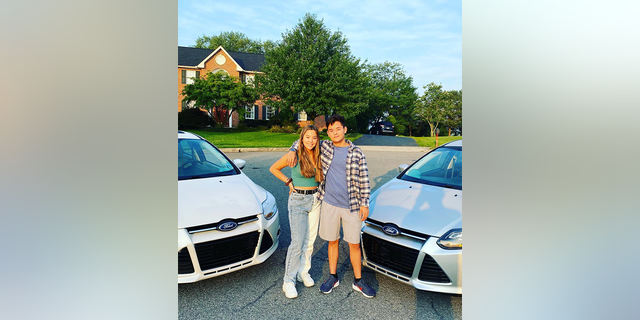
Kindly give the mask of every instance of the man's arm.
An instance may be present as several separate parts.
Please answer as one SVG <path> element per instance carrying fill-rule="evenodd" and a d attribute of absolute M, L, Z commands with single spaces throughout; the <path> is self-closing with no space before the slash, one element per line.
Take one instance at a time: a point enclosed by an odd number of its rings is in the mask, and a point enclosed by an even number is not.
<path fill-rule="evenodd" d="M 369 214 L 369 210 L 370 186 L 368 171 L 366 160 L 363 152 L 359 164 L 359 174 L 358 181 L 359 179 L 360 199 L 360 215 L 361 221 L 365 221 Z"/>
<path fill-rule="evenodd" d="M 297 161 L 296 152 L 298 148 L 298 146 L 299 140 L 295 140 L 286 156 L 287 158 L 287 163 L 289 167 L 293 167 L 296 165 Z"/>

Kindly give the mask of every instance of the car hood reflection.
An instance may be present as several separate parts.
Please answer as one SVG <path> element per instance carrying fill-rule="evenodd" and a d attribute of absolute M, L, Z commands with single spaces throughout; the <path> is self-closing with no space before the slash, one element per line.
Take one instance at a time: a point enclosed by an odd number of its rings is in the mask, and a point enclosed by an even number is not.
<path fill-rule="evenodd" d="M 233 176 L 217 177 L 179 181 L 178 188 L 178 228 L 182 228 L 208 224 L 229 218 L 238 218 L 262 213 L 261 203 L 266 199 L 266 192 L 261 188 L 257 187 L 247 178 L 243 175 L 235 175 Z"/>
<path fill-rule="evenodd" d="M 384 185 L 372 195 L 370 206 L 371 210 L 369 218 L 385 223 L 392 223 L 402 228 L 432 236 L 439 237 L 452 228 L 462 228 L 462 190 L 451 189 L 394 179 Z"/>

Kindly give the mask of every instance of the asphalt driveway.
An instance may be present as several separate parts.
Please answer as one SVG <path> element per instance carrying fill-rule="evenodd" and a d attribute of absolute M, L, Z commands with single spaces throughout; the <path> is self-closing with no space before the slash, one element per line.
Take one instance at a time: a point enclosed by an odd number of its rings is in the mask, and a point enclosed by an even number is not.
<path fill-rule="evenodd" d="M 365 134 L 360 138 L 354 141 L 353 141 L 355 145 L 360 146 L 413 146 L 418 147 L 418 145 L 414 139 L 405 137 L 388 136 L 380 135 L 375 135 Z"/>

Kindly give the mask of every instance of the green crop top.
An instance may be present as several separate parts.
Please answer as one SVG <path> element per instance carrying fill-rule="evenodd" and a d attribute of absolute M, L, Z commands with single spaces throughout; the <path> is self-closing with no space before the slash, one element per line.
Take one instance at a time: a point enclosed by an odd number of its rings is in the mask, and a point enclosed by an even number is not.
<path fill-rule="evenodd" d="M 319 185 L 318 184 L 315 180 L 315 176 L 310 177 L 312 178 L 307 178 L 302 175 L 300 171 L 300 165 L 298 162 L 291 170 L 291 174 L 293 181 L 292 180 L 294 187 L 316 187 Z"/>

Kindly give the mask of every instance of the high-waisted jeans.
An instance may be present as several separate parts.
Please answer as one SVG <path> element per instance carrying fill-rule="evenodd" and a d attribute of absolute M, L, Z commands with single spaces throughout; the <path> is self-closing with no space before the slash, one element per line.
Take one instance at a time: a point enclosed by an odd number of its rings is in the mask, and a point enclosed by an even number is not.
<path fill-rule="evenodd" d="M 311 265 L 311 258 L 313 251 L 313 247 L 318 231 L 318 223 L 321 204 L 316 198 L 317 194 L 307 195 L 299 194 L 294 192 L 289 195 L 288 206 L 291 237 L 291 242 L 288 248 L 285 265 L 285 269 L 284 282 L 291 282 L 295 283 L 297 274 L 309 273 Z"/>

